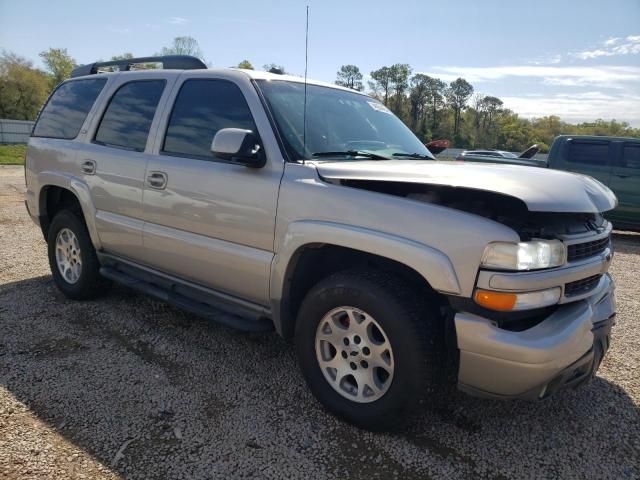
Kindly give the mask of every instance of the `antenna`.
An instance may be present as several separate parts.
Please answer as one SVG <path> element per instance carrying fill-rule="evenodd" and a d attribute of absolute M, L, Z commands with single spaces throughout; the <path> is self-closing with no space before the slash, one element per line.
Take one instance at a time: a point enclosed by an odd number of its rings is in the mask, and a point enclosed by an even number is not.
<path fill-rule="evenodd" d="M 306 9 L 306 19 L 305 42 L 305 63 L 304 86 L 304 96 L 303 119 L 303 155 L 307 156 L 306 155 L 306 115 L 307 93 L 307 80 L 308 58 L 308 41 L 309 19 L 309 7 L 307 4 Z"/>

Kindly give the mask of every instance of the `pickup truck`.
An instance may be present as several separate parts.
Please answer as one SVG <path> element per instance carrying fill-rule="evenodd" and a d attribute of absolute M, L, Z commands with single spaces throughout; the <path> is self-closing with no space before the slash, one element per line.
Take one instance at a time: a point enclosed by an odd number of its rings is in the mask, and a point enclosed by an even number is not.
<path fill-rule="evenodd" d="M 298 362 L 311 391 L 328 410 L 360 426 L 375 430 L 398 427 L 422 402 L 451 383 L 469 394 L 489 398 L 542 400 L 562 390 L 584 384 L 595 374 L 607 350 L 615 313 L 614 282 L 607 273 L 612 259 L 611 224 L 601 215 L 616 206 L 615 195 L 603 184 L 587 176 L 539 168 L 437 161 L 415 135 L 380 101 L 350 89 L 287 75 L 235 69 L 210 69 L 193 57 L 171 56 L 121 60 L 81 66 L 53 92 L 37 118 L 26 152 L 26 207 L 48 243 L 49 262 L 55 284 L 69 299 L 86 300 L 104 295 L 113 280 L 223 325 L 249 331 L 274 331 L 294 343 Z M 162 62 L 162 69 L 132 71 L 132 63 Z M 111 65 L 120 71 L 99 73 Z"/>
<path fill-rule="evenodd" d="M 572 172 L 591 176 L 610 188 L 618 198 L 619 206 L 605 215 L 617 229 L 640 231 L 640 139 L 636 138 L 596 136 L 560 135 L 553 141 L 547 161 L 491 150 L 462 152 L 456 159 L 469 162 L 495 163 L 542 167 Z"/>

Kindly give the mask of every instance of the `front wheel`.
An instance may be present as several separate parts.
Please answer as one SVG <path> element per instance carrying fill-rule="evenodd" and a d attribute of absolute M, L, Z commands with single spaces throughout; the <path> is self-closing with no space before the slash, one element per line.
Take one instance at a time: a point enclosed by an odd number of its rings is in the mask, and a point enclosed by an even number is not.
<path fill-rule="evenodd" d="M 313 393 L 328 410 L 363 428 L 374 430 L 385 430 L 402 424 L 433 382 L 440 367 L 440 351 L 444 344 L 442 337 L 442 322 L 425 301 L 416 294 L 412 288 L 399 278 L 382 272 L 366 271 L 350 271 L 334 274 L 313 287 L 304 300 L 299 312 L 296 328 L 296 349 L 302 371 Z"/>

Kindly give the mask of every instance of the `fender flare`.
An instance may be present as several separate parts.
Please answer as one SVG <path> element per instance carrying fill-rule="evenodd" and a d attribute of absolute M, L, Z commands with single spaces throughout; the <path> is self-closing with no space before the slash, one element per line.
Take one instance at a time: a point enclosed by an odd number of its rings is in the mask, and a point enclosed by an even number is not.
<path fill-rule="evenodd" d="M 441 251 L 427 245 L 402 237 L 387 233 L 360 227 L 324 221 L 304 220 L 291 222 L 273 258 L 270 279 L 270 294 L 273 318 L 277 330 L 281 321 L 281 303 L 285 293 L 285 284 L 291 261 L 299 250 L 308 245 L 326 244 L 344 247 L 380 256 L 399 262 L 416 271 L 438 292 L 459 295 L 461 290 L 457 276 L 449 257 Z"/>
<path fill-rule="evenodd" d="M 89 234 L 95 249 L 98 250 L 102 247 L 95 223 L 96 209 L 92 200 L 89 187 L 84 181 L 75 176 L 59 172 L 43 171 L 38 174 L 38 183 L 40 187 L 37 196 L 38 198 L 37 203 L 40 215 L 46 214 L 46 209 L 45 205 L 46 197 L 42 194 L 46 188 L 52 186 L 63 188 L 72 192 L 78 199 Z"/>

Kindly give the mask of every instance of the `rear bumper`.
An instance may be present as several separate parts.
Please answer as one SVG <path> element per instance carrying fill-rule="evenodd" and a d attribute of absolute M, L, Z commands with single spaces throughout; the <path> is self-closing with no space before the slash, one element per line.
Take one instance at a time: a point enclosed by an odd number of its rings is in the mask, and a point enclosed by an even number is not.
<path fill-rule="evenodd" d="M 517 332 L 500 329 L 489 320 L 469 313 L 458 313 L 455 317 L 456 334 L 460 356 L 458 379 L 458 389 L 476 396 L 496 398 L 521 398 L 533 400 L 545 398 L 560 389 L 579 386 L 593 376 L 609 346 L 609 334 L 615 318 L 614 283 L 606 273 L 596 291 L 588 298 L 560 306 L 554 313 L 537 325 L 525 331 Z"/>

